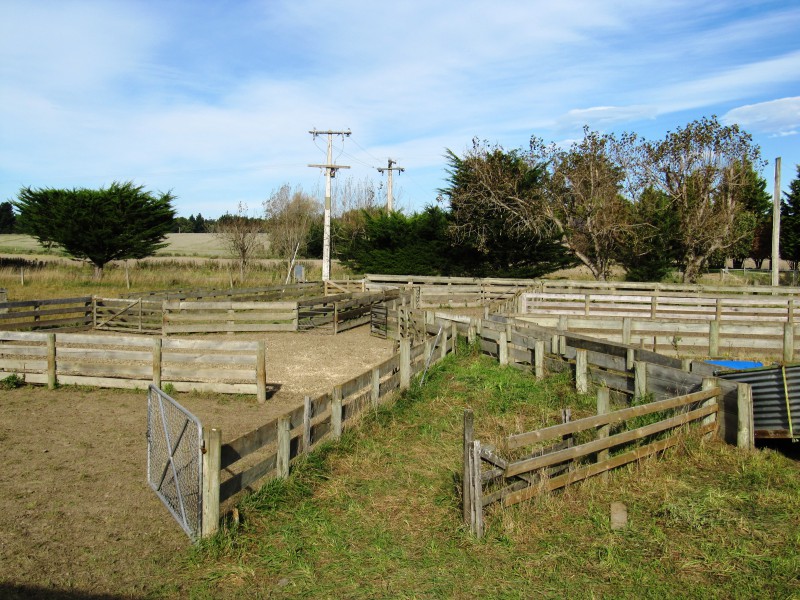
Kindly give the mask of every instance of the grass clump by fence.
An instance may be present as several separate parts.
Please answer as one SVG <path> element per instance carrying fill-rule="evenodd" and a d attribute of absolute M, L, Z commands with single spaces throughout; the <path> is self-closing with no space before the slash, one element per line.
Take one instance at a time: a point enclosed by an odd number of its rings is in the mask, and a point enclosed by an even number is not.
<path fill-rule="evenodd" d="M 462 349 L 459 356 L 447 358 L 429 372 L 424 388 L 415 385 L 393 405 L 381 408 L 355 431 L 346 432 L 341 441 L 300 460 L 288 480 L 274 480 L 239 504 L 240 523 L 208 539 L 191 552 L 178 587 L 193 597 L 399 597 L 523 597 L 788 597 L 800 592 L 800 472 L 797 465 L 775 452 L 746 452 L 720 444 L 687 437 L 677 450 L 555 494 L 487 515 L 487 535 L 477 541 L 461 522 L 460 486 L 463 409 L 473 408 L 477 425 L 490 429 L 520 419 L 522 430 L 538 419 L 556 419 L 566 403 L 577 414 L 593 411 L 593 398 L 575 395 L 566 380 L 550 378 L 537 382 L 532 377 Z M 624 530 L 611 531 L 608 505 L 615 501 L 626 503 L 630 522 Z M 500 432 L 475 431 L 485 439 Z"/>

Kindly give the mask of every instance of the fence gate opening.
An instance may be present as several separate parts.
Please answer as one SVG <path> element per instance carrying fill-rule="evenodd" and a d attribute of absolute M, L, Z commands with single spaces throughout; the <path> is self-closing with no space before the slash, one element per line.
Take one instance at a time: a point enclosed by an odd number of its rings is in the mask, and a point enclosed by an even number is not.
<path fill-rule="evenodd" d="M 149 484 L 193 541 L 201 538 L 202 512 L 202 427 L 200 421 L 177 402 L 152 384 L 148 388 L 148 417 L 147 428 L 148 462 L 147 467 Z"/>

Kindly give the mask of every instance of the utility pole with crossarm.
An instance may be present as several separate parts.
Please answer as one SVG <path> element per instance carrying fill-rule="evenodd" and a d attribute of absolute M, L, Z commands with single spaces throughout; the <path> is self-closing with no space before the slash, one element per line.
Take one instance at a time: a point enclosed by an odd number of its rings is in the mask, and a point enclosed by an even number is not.
<path fill-rule="evenodd" d="M 387 212 L 393 212 L 393 171 L 404 172 L 405 169 L 401 167 L 393 167 L 397 162 L 389 158 L 387 168 L 376 168 L 382 174 L 384 171 L 388 171 L 387 192 Z"/>
<path fill-rule="evenodd" d="M 350 136 L 351 132 L 349 129 L 345 131 L 320 131 L 313 129 L 308 132 L 315 138 L 319 135 L 327 135 L 328 140 L 327 149 L 327 157 L 326 164 L 310 164 L 309 167 L 321 168 L 325 169 L 326 179 L 324 217 L 323 249 L 322 272 L 322 280 L 327 282 L 330 278 L 331 260 L 331 178 L 335 176 L 336 170 L 341 169 L 349 169 L 349 166 L 339 165 L 333 164 L 332 157 L 332 140 L 334 135 Z"/>

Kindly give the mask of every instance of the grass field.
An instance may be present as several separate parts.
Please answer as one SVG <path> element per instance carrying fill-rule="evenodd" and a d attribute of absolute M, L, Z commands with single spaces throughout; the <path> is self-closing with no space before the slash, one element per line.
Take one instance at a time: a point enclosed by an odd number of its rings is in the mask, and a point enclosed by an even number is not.
<path fill-rule="evenodd" d="M 521 415 L 530 420 L 552 418 L 564 404 L 587 411 L 593 400 L 575 395 L 568 380 L 558 377 L 541 382 L 484 357 L 463 354 L 436 367 L 423 389 L 414 387 L 393 408 L 379 412 L 341 442 L 300 462 L 289 481 L 273 481 L 239 505 L 243 523 L 210 539 L 191 552 L 179 580 L 165 585 L 161 592 L 198 598 L 539 598 L 788 598 L 800 595 L 800 472 L 796 463 L 773 451 L 748 452 L 688 437 L 677 450 L 554 495 L 487 515 L 488 531 L 483 541 L 474 539 L 462 524 L 457 482 L 461 466 L 461 420 L 464 407 L 475 410 L 476 438 L 488 439 L 501 423 L 513 423 Z M 621 531 L 610 531 L 609 505 L 616 500 L 628 506 L 629 526 Z"/>
<path fill-rule="evenodd" d="M 228 256 L 228 252 L 222 242 L 216 235 L 209 233 L 178 233 L 168 234 L 166 240 L 167 246 L 158 251 L 157 256 L 179 256 L 215 258 Z M 33 238 L 27 235 L 11 234 L 0 234 L 0 254 L 24 255 L 29 254 L 43 254 L 47 251 Z M 51 255 L 62 256 L 61 252 L 53 251 Z"/>

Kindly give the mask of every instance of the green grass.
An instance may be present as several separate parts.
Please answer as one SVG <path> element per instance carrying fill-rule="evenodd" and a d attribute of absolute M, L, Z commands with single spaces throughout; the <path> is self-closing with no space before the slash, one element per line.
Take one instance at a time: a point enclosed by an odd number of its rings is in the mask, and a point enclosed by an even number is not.
<path fill-rule="evenodd" d="M 461 424 L 464 407 L 475 410 L 476 437 L 483 439 L 554 422 L 563 406 L 570 405 L 577 414 L 591 409 L 594 399 L 575 395 L 566 379 L 555 377 L 542 382 L 483 357 L 464 353 L 433 368 L 424 389 L 414 387 L 392 406 L 368 417 L 360 427 L 297 463 L 288 481 L 272 481 L 240 503 L 241 522 L 194 548 L 172 592 L 196 598 L 461 598 L 604 597 L 627 598 L 712 598 L 791 597 L 800 594 L 797 577 L 800 572 L 800 479 L 797 465 L 774 451 L 744 452 L 719 444 L 688 438 L 676 451 L 552 495 L 507 509 L 491 508 L 487 514 L 487 536 L 478 541 L 462 525 L 457 479 L 461 468 Z M 617 500 L 628 506 L 629 528 L 612 532 L 609 526 L 609 504 Z"/>

